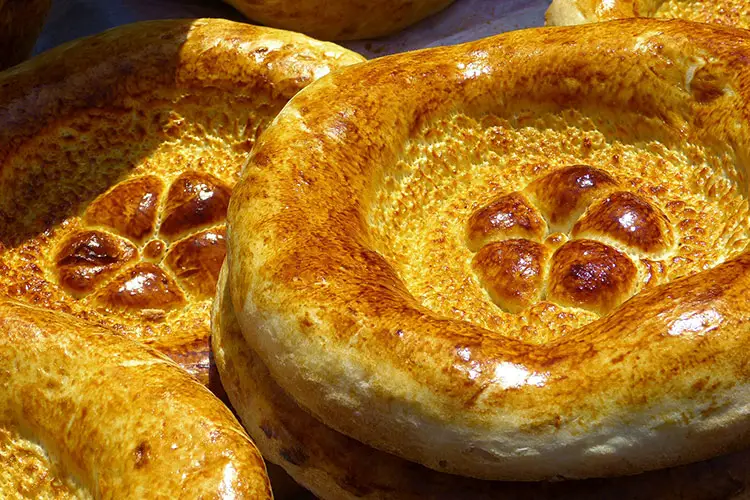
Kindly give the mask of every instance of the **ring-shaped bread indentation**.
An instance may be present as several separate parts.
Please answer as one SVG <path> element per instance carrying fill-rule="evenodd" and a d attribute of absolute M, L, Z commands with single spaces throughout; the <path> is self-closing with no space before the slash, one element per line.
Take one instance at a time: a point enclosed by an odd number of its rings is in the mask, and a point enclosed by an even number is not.
<path fill-rule="evenodd" d="M 95 300 L 100 303 L 125 310 L 142 310 L 146 309 L 161 310 L 169 310 L 185 304 L 185 298 L 182 292 L 173 279 L 164 272 L 159 266 L 144 262 L 127 269 L 117 276 L 95 295 Z"/>
<path fill-rule="evenodd" d="M 165 264 L 174 274 L 182 286 L 191 292 L 199 296 L 208 298 L 214 295 L 220 269 L 226 254 L 225 235 L 226 231 L 224 227 L 205 230 L 174 243 L 165 257 Z"/>
<path fill-rule="evenodd" d="M 628 256 L 609 246 L 597 241 L 582 239 L 568 242 L 554 253 L 550 264 L 549 281 L 547 294 L 548 298 L 562 305 L 578 307 L 591 310 L 601 315 L 606 314 L 632 296 L 636 282 L 637 272 L 635 266 Z"/>
<path fill-rule="evenodd" d="M 194 229 L 224 220 L 231 195 L 231 188 L 225 183 L 212 175 L 193 171 L 182 173 L 173 183 L 168 190 L 166 203 L 163 212 L 163 219 L 159 229 L 159 234 L 169 239 L 174 239 Z"/>
<path fill-rule="evenodd" d="M 495 303 L 504 310 L 511 312 L 518 312 L 539 300 L 542 294 L 546 271 L 546 262 L 549 252 L 544 245 L 525 239 L 510 239 L 488 244 L 481 248 L 475 255 L 472 261 L 472 266 L 477 274 L 482 285 L 488 292 Z"/>
<path fill-rule="evenodd" d="M 90 204 L 84 216 L 84 222 L 89 225 L 102 225 L 113 229 L 119 233 L 135 242 L 140 242 L 152 234 L 155 227 L 159 198 L 164 186 L 161 180 L 155 176 L 141 176 L 120 183 L 101 195 Z"/>
<path fill-rule="evenodd" d="M 514 192 L 500 196 L 472 214 L 467 225 L 467 241 L 469 249 L 476 252 L 484 245 L 491 242 L 514 238 L 524 238 L 540 242 L 548 230 L 545 221 L 523 193 Z"/>
<path fill-rule="evenodd" d="M 615 191 L 590 206 L 588 211 L 573 227 L 572 234 L 573 238 L 588 238 L 603 236 L 610 238 L 641 254 L 653 255 L 663 253 L 673 245 L 673 238 L 670 222 L 667 217 L 658 207 L 641 197 L 633 193 L 625 191 Z"/>
<path fill-rule="evenodd" d="M 531 183 L 526 189 L 549 224 L 550 232 L 568 232 L 578 218 L 595 197 L 615 187 L 617 183 L 610 175 L 602 170 L 586 165 L 574 165 L 555 170 L 551 173 Z"/>
<path fill-rule="evenodd" d="M 132 244 L 123 239 L 101 231 L 79 231 L 68 237 L 62 244 L 55 257 L 59 284 L 66 290 L 75 295 L 90 293 L 104 280 L 127 263 L 137 258 L 139 252 Z"/>

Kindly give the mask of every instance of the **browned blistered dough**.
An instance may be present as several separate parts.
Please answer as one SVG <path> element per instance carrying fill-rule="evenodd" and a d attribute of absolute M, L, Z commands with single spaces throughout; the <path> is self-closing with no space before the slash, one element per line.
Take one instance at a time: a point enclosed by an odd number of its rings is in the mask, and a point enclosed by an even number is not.
<path fill-rule="evenodd" d="M 319 42 L 297 34 L 221 20 L 153 21 L 122 27 L 59 47 L 0 77 L 0 294 L 47 308 L 66 311 L 157 347 L 205 382 L 208 368 L 209 309 L 225 248 L 224 218 L 231 189 L 259 134 L 292 95 L 312 81 L 341 66 L 361 61 L 362 57 L 332 44 Z"/>
<path fill-rule="evenodd" d="M 231 412 L 210 392 L 164 356 L 122 336 L 69 315 L 3 300 L 0 304 L 0 476 L 0 498 L 272 498 L 263 458 Z"/>
<path fill-rule="evenodd" d="M 547 25 L 570 25 L 637 17 L 651 17 L 665 19 L 676 18 L 699 22 L 720 24 L 750 29 L 750 5 L 742 0 L 553 0 L 545 15 Z"/>
<path fill-rule="evenodd" d="M 0 0 L 0 70 L 18 64 L 29 56 L 38 36 L 42 29 L 52 2 L 51 0 Z"/>
<path fill-rule="evenodd" d="M 515 237 L 538 241 L 542 240 L 547 233 L 547 224 L 541 214 L 529 201 L 523 193 L 513 192 L 499 197 L 486 206 L 472 214 L 467 224 L 467 246 L 473 251 L 479 251 L 485 244 L 498 240 L 502 240 Z"/>
<path fill-rule="evenodd" d="M 324 40 L 350 40 L 372 38 L 392 34 L 414 23 L 447 7 L 454 0 L 309 0 L 305 1 L 271 0 L 225 0 L 253 21 L 259 22 L 269 26 L 300 32 Z"/>
<path fill-rule="evenodd" d="M 480 282 L 484 285 L 493 301 L 503 309 L 512 312 L 519 312 L 540 300 L 543 295 L 543 286 L 547 271 L 546 261 L 549 257 L 549 250 L 542 244 L 525 239 L 510 239 L 485 245 L 474 255 L 472 266 L 478 276 Z"/>
<path fill-rule="evenodd" d="M 458 46 L 392 56 L 342 70 L 308 87 L 291 101 L 260 140 L 229 205 L 227 238 L 232 300 L 246 341 L 259 355 L 280 387 L 325 425 L 366 444 L 438 470 L 482 478 L 531 480 L 623 475 L 700 460 L 750 445 L 750 372 L 746 354 L 750 346 L 750 276 L 748 187 L 750 72 L 742 61 L 750 57 L 750 32 L 705 24 L 630 20 L 566 28 L 545 28 L 515 32 Z M 548 227 L 541 242 L 550 252 L 518 253 L 518 266 L 537 263 L 546 269 L 539 298 L 513 312 L 494 302 L 483 277 L 473 267 L 475 253 L 467 243 L 467 226 L 476 212 L 514 191 L 523 193 L 549 224 L 563 210 L 559 227 Z M 581 189 L 567 197 L 565 184 L 542 181 L 561 172 Z M 533 278 L 518 267 L 509 267 L 514 279 Z"/>
<path fill-rule="evenodd" d="M 331 429 L 307 413 L 286 394 L 273 379 L 267 368 L 245 340 L 235 317 L 224 270 L 220 277 L 212 318 L 212 345 L 222 381 L 239 416 L 266 459 L 281 465 L 299 482 L 323 499 L 444 499 L 511 500 L 515 499 L 560 500 L 652 500 L 707 500 L 742 497 L 750 488 L 750 452 L 746 451 L 680 467 L 619 478 L 534 483 L 481 481 L 437 472 L 369 447 Z"/>

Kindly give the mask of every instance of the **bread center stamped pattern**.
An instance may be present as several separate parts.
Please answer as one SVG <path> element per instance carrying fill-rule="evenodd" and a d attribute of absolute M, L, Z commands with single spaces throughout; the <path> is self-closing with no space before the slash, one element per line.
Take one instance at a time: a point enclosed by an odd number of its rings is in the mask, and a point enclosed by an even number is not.
<path fill-rule="evenodd" d="M 588 165 L 574 165 L 559 169 L 531 183 L 522 190 L 501 195 L 473 213 L 468 220 L 466 239 L 469 249 L 473 252 L 472 267 L 494 303 L 504 310 L 517 313 L 543 299 L 560 305 L 585 309 L 604 316 L 639 291 L 639 268 L 663 275 L 665 271 L 662 259 L 674 248 L 675 238 L 670 221 L 662 210 L 652 201 L 625 189 L 608 173 Z"/>
<path fill-rule="evenodd" d="M 120 183 L 94 200 L 83 215 L 83 228 L 68 236 L 58 249 L 55 259 L 59 285 L 75 298 L 89 298 L 106 307 L 152 313 L 157 320 L 169 310 L 186 305 L 185 292 L 204 299 L 212 296 L 225 253 L 225 220 L 231 189 L 226 183 L 207 173 L 188 171 L 178 176 L 164 193 L 166 187 L 160 178 L 148 175 L 136 177 Z"/>

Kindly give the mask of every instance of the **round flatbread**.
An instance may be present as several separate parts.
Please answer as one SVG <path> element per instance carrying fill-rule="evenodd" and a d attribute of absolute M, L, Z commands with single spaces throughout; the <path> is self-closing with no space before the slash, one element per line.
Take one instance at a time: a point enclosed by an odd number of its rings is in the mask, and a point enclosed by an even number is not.
<path fill-rule="evenodd" d="M 748 133 L 750 32 L 682 21 L 631 20 L 564 28 L 543 28 L 514 32 L 466 44 L 396 55 L 345 69 L 308 87 L 289 103 L 261 139 L 237 187 L 228 212 L 228 255 L 232 300 L 244 336 L 285 392 L 324 424 L 369 445 L 441 471 L 488 479 L 531 480 L 625 475 L 706 459 L 750 444 L 750 372 L 747 364 L 750 270 L 747 182 Z"/>
<path fill-rule="evenodd" d="M 125 26 L 56 48 L 0 76 L 0 294 L 45 308 L 68 312 L 161 349 L 205 383 L 208 378 L 209 313 L 217 275 L 225 254 L 225 214 L 233 186 L 261 131 L 296 92 L 317 78 L 363 58 L 347 50 L 297 34 L 216 19 L 156 21 Z"/>

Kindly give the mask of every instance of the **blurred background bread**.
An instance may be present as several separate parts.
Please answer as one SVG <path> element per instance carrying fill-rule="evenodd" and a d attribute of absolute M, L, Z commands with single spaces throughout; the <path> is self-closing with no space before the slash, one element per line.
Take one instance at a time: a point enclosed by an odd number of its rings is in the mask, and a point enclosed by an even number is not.
<path fill-rule="evenodd" d="M 353 40 L 380 37 L 394 33 L 448 6 L 454 0 L 304 0 L 298 1 L 276 0 L 225 0 L 252 20 L 268 26 L 300 32 L 324 40 Z"/>
<path fill-rule="evenodd" d="M 43 27 L 48 12 L 53 0 L 0 0 L 0 70 L 15 65 L 27 58 L 31 53 L 37 38 Z"/>
<path fill-rule="evenodd" d="M 546 24 L 551 25 L 571 25 L 636 17 L 650 17 L 662 19 L 678 18 L 698 22 L 713 23 L 744 28 L 750 27 L 750 7 L 746 2 L 737 0 L 584 0 L 553 0 L 546 14 Z"/>

